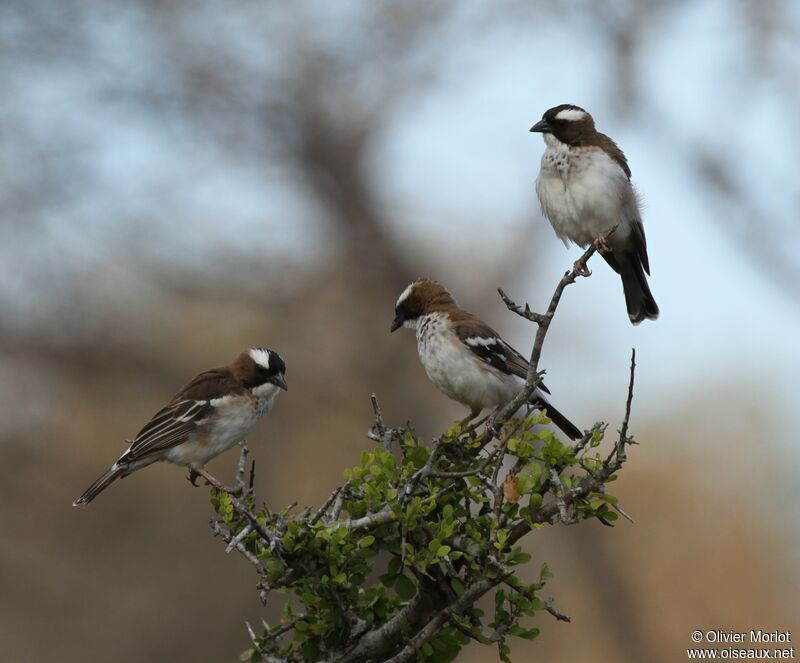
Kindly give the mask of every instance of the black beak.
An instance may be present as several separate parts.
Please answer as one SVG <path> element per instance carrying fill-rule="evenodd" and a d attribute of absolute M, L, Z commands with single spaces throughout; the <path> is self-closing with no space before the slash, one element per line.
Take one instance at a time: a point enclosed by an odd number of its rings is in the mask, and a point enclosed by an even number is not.
<path fill-rule="evenodd" d="M 542 119 L 531 127 L 530 132 L 534 132 L 545 133 L 552 132 L 552 129 L 546 120 Z"/>
<path fill-rule="evenodd" d="M 392 333 L 402 326 L 404 322 L 404 319 L 401 314 L 397 314 L 391 324 L 390 333 Z"/>
<path fill-rule="evenodd" d="M 279 387 L 280 389 L 288 391 L 288 386 L 284 374 L 280 373 L 271 378 L 272 383 Z"/>

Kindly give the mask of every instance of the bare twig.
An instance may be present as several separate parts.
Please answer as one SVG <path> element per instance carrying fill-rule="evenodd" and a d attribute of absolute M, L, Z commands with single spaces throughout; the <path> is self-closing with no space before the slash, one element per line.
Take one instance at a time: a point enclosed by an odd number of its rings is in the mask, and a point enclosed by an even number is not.
<path fill-rule="evenodd" d="M 339 494 L 349 486 L 349 481 L 345 485 L 336 487 L 331 494 L 320 508 L 312 519 L 309 524 L 311 526 L 315 525 L 325 514 L 337 498 L 338 498 Z"/>
<path fill-rule="evenodd" d="M 241 540 L 232 544 L 243 556 L 251 564 L 255 567 L 260 576 L 266 573 L 266 568 L 258 558 L 250 551 L 245 547 Z M 214 533 L 230 544 L 233 539 L 232 534 L 222 528 L 217 520 L 211 520 L 211 526 Z"/>
<path fill-rule="evenodd" d="M 396 516 L 390 507 L 379 512 L 366 515 L 360 518 L 336 523 L 334 529 L 339 529 L 343 528 L 352 529 L 369 529 L 383 525 L 396 520 Z"/>
<path fill-rule="evenodd" d="M 280 537 L 272 533 L 260 522 L 256 516 L 248 506 L 232 493 L 228 493 L 234 508 L 239 514 L 245 517 L 253 528 L 268 544 L 271 551 L 281 560 L 280 543 Z"/>
<path fill-rule="evenodd" d="M 636 351 L 634 347 L 631 354 L 630 375 L 626 405 L 625 410 L 625 415 L 619 433 L 619 437 L 617 445 L 617 459 L 621 465 L 626 459 L 625 445 L 631 443 L 632 440 L 628 437 L 628 428 L 631 411 L 633 395 L 635 372 L 636 362 L 635 364 Z"/>
<path fill-rule="evenodd" d="M 571 618 L 569 616 L 562 613 L 556 610 L 553 606 L 553 599 L 552 598 L 545 600 L 545 608 L 547 611 L 549 613 L 559 621 L 571 622 Z"/>
<path fill-rule="evenodd" d="M 585 264 L 598 249 L 597 243 L 593 243 L 583 254 L 570 271 L 566 272 L 557 285 L 545 314 L 535 314 L 538 327 L 531 354 L 525 383 L 519 394 L 502 409 L 495 418 L 495 421 L 502 421 L 507 419 L 523 405 L 527 402 L 535 389 L 541 381 L 538 366 L 544 341 L 550 325 L 565 288 L 576 281 L 578 276 L 582 274 L 578 267 L 578 263 Z"/>
<path fill-rule="evenodd" d="M 337 496 L 330 516 L 330 520 L 334 521 L 338 519 L 340 513 L 343 507 L 345 497 L 348 493 L 350 482 L 347 482 L 342 488 L 339 492 Z"/>
<path fill-rule="evenodd" d="M 380 407 L 375 393 L 370 396 L 375 418 L 375 427 L 381 437 L 385 434 L 386 430 L 382 415 L 382 411 Z"/>
<path fill-rule="evenodd" d="M 559 514 L 561 520 L 565 525 L 572 524 L 576 522 L 575 518 L 568 513 L 568 507 L 566 501 L 566 495 L 565 490 L 558 472 L 553 468 L 551 468 L 549 473 L 551 481 L 554 487 L 554 493 Z"/>
<path fill-rule="evenodd" d="M 523 308 L 511 300 L 502 288 L 498 288 L 498 293 L 508 309 L 526 319 L 537 324 L 541 324 L 545 321 L 546 316 L 533 312 L 526 302 Z"/>
<path fill-rule="evenodd" d="M 402 440 L 407 429 L 390 428 L 386 426 L 383 417 L 376 395 L 373 393 L 371 396 L 371 401 L 374 414 L 374 423 L 367 433 L 367 437 L 372 440 L 379 443 L 381 447 L 387 451 L 391 451 L 392 445 L 395 440 Z"/>
<path fill-rule="evenodd" d="M 245 486 L 245 475 L 249 450 L 246 440 L 242 440 L 240 444 L 241 450 L 236 474 L 235 485 L 243 490 Z M 250 486 L 252 489 L 252 481 Z"/>
<path fill-rule="evenodd" d="M 228 554 L 242 542 L 252 530 L 251 526 L 247 525 L 234 537 L 230 539 L 229 543 L 225 550 L 226 554 Z"/>

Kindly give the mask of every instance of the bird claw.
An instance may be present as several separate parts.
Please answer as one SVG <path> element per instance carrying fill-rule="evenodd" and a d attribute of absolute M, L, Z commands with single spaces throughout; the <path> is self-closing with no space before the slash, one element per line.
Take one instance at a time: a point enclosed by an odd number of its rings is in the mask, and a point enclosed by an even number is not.
<path fill-rule="evenodd" d="M 599 234 L 595 241 L 595 244 L 599 252 L 602 254 L 610 253 L 611 250 L 607 243 L 607 234 Z"/>
<path fill-rule="evenodd" d="M 465 417 L 457 422 L 460 429 L 464 429 L 480 415 L 481 410 L 471 410 L 469 414 Z M 480 423 L 480 422 L 470 427 L 475 429 Z"/>
<path fill-rule="evenodd" d="M 241 486 L 234 487 L 226 485 L 209 473 L 203 468 L 190 468 L 189 476 L 187 478 L 193 486 L 197 486 L 195 481 L 199 475 L 205 480 L 205 485 L 209 485 L 219 491 L 228 493 L 233 495 L 238 496 L 243 492 L 243 487 Z"/>
<path fill-rule="evenodd" d="M 191 484 L 191 485 L 195 487 L 199 487 L 196 481 L 199 475 L 195 470 L 191 469 L 190 469 L 188 474 L 186 478 Z"/>
<path fill-rule="evenodd" d="M 586 277 L 591 276 L 592 273 L 583 259 L 580 259 L 574 262 L 573 269 L 576 275 Z"/>

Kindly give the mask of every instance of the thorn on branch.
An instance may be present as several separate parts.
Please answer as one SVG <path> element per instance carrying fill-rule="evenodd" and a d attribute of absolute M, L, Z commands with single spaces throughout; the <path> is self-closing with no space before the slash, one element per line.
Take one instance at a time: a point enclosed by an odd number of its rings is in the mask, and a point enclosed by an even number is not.
<path fill-rule="evenodd" d="M 635 520 L 621 507 L 617 504 L 612 504 L 612 507 L 625 518 L 630 522 L 635 525 Z"/>

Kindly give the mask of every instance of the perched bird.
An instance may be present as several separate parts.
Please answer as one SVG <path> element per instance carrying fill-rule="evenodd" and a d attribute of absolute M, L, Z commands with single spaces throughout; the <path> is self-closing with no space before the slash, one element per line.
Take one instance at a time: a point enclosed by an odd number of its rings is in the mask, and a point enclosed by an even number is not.
<path fill-rule="evenodd" d="M 392 332 L 403 326 L 416 330 L 417 346 L 420 359 L 431 382 L 448 397 L 469 407 L 474 418 L 482 409 L 499 407 L 511 401 L 521 391 L 529 366 L 528 361 L 508 344 L 486 323 L 460 308 L 450 293 L 438 282 L 428 279 L 419 279 L 410 284 L 398 298 L 395 308 L 395 317 L 391 325 Z M 532 395 L 531 402 L 541 409 L 546 409 L 548 417 L 571 439 L 578 439 L 583 433 L 552 405 L 543 394 L 550 392 L 541 384 Z"/>
<path fill-rule="evenodd" d="M 89 503 L 113 482 L 157 461 L 165 460 L 178 465 L 188 466 L 192 483 L 198 474 L 214 485 L 222 485 L 204 470 L 205 463 L 243 440 L 263 414 L 269 411 L 279 391 L 288 389 L 285 379 L 286 366 L 277 352 L 263 348 L 250 348 L 239 355 L 232 364 L 202 372 L 185 385 L 140 431 L 122 456 L 74 502 L 73 506 Z"/>
<path fill-rule="evenodd" d="M 629 318 L 633 324 L 658 317 L 659 310 L 649 288 L 645 275 L 650 273 L 645 237 L 637 195 L 631 183 L 631 172 L 624 154 L 612 139 L 596 130 L 592 116 L 579 106 L 565 104 L 549 109 L 529 131 L 542 133 L 546 146 L 536 184 L 537 193 L 542 210 L 563 242 L 571 241 L 585 248 L 599 238 L 600 252 L 608 263 L 621 277 Z"/>

